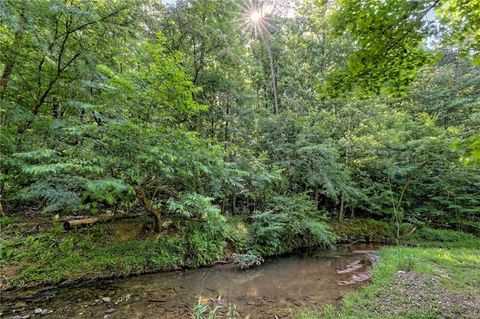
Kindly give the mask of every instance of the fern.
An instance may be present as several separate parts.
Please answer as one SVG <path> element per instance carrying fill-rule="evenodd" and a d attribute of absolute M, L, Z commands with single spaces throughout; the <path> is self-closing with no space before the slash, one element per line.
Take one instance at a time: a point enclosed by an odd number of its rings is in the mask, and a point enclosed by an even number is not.
<path fill-rule="evenodd" d="M 303 195 L 297 195 L 293 196 L 275 196 L 267 206 L 268 210 L 256 213 L 253 217 L 252 232 L 250 242 L 251 250 L 262 255 L 272 255 L 285 253 L 300 247 L 311 246 L 329 246 L 333 244 L 335 240 L 335 236 L 330 230 L 322 214 L 314 209 L 311 202 Z"/>

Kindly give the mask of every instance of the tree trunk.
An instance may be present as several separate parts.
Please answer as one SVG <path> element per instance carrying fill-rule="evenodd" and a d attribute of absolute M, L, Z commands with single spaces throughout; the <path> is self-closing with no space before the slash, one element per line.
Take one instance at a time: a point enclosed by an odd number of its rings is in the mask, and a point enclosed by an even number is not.
<path fill-rule="evenodd" d="M 226 108 L 226 117 L 225 121 L 224 136 L 224 140 L 227 141 L 229 140 L 229 121 L 230 111 L 229 104 L 227 101 Z"/>
<path fill-rule="evenodd" d="M 236 200 L 237 198 L 235 192 L 232 196 L 231 207 L 232 211 L 232 215 L 235 215 L 236 211 Z"/>
<path fill-rule="evenodd" d="M 138 185 L 134 187 L 134 188 L 137 199 L 141 202 L 145 209 L 154 219 L 154 229 L 156 232 L 160 232 L 161 228 L 161 212 L 153 206 L 153 204 L 146 196 L 144 192 L 142 186 Z"/>
<path fill-rule="evenodd" d="M 4 186 L 4 184 L 0 182 L 0 217 L 4 217 L 5 215 L 5 210 L 4 210 L 2 202 L 3 202 Z"/>
<path fill-rule="evenodd" d="M 4 97 L 6 92 L 7 86 L 14 69 L 15 63 L 15 58 L 14 60 L 15 52 L 19 46 L 23 36 L 23 30 L 19 28 L 15 34 L 14 41 L 11 48 L 9 53 L 9 57 L 4 67 L 0 80 L 0 102 Z"/>
<path fill-rule="evenodd" d="M 0 80 L 0 101 L 2 101 L 3 100 L 6 93 L 7 86 L 14 68 L 14 63 L 11 59 L 5 64 Z"/>
<path fill-rule="evenodd" d="M 277 114 L 279 110 L 278 101 L 277 86 L 277 82 L 276 78 L 274 65 L 272 52 L 271 51 L 270 43 L 269 42 L 268 35 L 263 36 L 269 59 L 270 70 L 271 76 L 272 88 L 274 96 L 274 114 Z"/>
<path fill-rule="evenodd" d="M 339 219 L 340 222 L 343 222 L 344 218 L 345 211 L 344 202 L 344 197 L 345 197 L 343 192 L 342 192 L 340 204 Z"/>
<path fill-rule="evenodd" d="M 345 153 L 345 166 L 348 167 L 350 150 L 351 150 L 351 115 L 349 112 L 349 115 L 347 125 L 346 139 L 348 140 L 347 147 Z M 346 211 L 345 204 L 345 193 L 342 189 L 340 207 L 339 217 L 339 221 L 343 222 Z"/>
<path fill-rule="evenodd" d="M 8 57 L 1 75 L 0 80 L 0 108 L 6 94 L 7 88 L 9 82 L 15 66 L 15 55 L 23 36 L 23 30 L 19 29 L 15 34 L 15 38 L 9 53 L 6 54 Z M 0 112 L 0 126 L 4 124 L 6 115 Z M 0 207 L 1 209 L 1 202 Z"/>
<path fill-rule="evenodd" d="M 315 187 L 314 190 L 314 201 L 316 205 L 317 210 L 321 207 L 319 207 L 320 205 L 320 201 L 319 203 L 320 197 L 320 191 L 319 187 Z"/>

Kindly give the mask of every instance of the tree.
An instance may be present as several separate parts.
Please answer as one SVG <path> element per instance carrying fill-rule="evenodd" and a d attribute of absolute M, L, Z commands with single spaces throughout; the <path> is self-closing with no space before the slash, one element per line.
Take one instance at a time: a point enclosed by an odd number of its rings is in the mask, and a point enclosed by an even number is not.
<path fill-rule="evenodd" d="M 1 196 L 11 188 L 16 188 L 12 170 L 10 155 L 14 152 L 22 152 L 34 146 L 48 148 L 38 133 L 42 132 L 47 134 L 54 122 L 61 120 L 66 113 L 74 111 L 69 102 L 76 99 L 85 88 L 80 88 L 82 81 L 90 81 L 95 75 L 95 62 L 110 52 L 113 45 L 103 40 L 106 33 L 117 33 L 119 41 L 125 29 L 124 22 L 131 17 L 131 3 L 127 1 L 104 2 L 74 1 L 68 3 L 56 0 L 44 1 L 4 1 L 0 6 L 0 10 L 2 54 L 0 60 L 1 79 L 0 84 L 0 120 L 2 136 L 2 176 L 0 190 Z"/>

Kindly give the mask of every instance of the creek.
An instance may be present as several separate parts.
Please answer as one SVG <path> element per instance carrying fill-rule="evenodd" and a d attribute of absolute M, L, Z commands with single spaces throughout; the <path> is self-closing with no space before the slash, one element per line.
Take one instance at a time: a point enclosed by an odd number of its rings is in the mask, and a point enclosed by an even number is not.
<path fill-rule="evenodd" d="M 334 250 L 313 250 L 270 259 L 258 267 L 246 270 L 240 270 L 230 264 L 204 268 L 142 275 L 125 278 L 107 279 L 64 287 L 57 287 L 7 291 L 2 293 L 0 311 L 2 318 L 89 318 L 162 318 L 166 319 L 181 318 L 191 318 L 192 309 L 199 300 L 224 313 L 234 307 L 243 318 L 248 315 L 252 318 L 292 318 L 292 312 L 302 307 L 318 309 L 328 304 L 335 304 L 344 294 L 357 288 L 369 279 L 369 271 L 376 259 L 376 246 L 357 246 L 340 247 Z"/>

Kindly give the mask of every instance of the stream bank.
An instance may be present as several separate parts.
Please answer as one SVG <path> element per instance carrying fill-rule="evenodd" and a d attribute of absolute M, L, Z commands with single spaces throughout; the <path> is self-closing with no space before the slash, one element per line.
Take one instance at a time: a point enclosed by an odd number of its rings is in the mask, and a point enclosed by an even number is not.
<path fill-rule="evenodd" d="M 358 287 L 360 282 L 347 283 L 353 279 L 367 276 L 374 260 L 376 246 L 357 245 L 353 247 L 343 246 L 336 250 L 317 250 L 269 259 L 261 266 L 246 270 L 240 270 L 232 265 L 219 265 L 214 267 L 144 275 L 121 279 L 100 280 L 94 283 L 86 283 L 75 286 L 60 288 L 24 290 L 3 292 L 2 311 L 8 318 L 15 316 L 34 316 L 35 312 L 46 311 L 48 318 L 64 318 L 68 317 L 83 318 L 188 318 L 197 301 L 217 307 L 222 311 L 228 311 L 228 305 L 234 305 L 241 315 L 253 318 L 290 318 L 295 310 L 305 306 L 317 308 L 336 302 L 346 293 Z"/>
<path fill-rule="evenodd" d="M 52 285 L 62 285 L 105 278 L 115 278 L 156 272 L 203 267 L 232 261 L 232 256 L 238 252 L 245 252 L 251 233 L 250 225 L 240 219 L 229 217 L 227 238 L 215 237 L 205 239 L 186 242 L 184 233 L 168 233 L 156 234 L 145 227 L 146 221 L 142 218 L 126 221 L 117 221 L 106 224 L 100 224 L 65 232 L 60 223 L 34 218 L 27 220 L 20 218 L 7 217 L 2 218 L 0 270 L 1 274 L 0 281 L 1 290 Z M 395 243 L 395 226 L 386 222 L 364 219 L 357 219 L 340 223 L 331 223 L 330 228 L 334 231 L 338 244 L 383 243 Z M 471 248 L 480 247 L 480 239 L 474 235 L 455 231 L 430 229 L 425 226 L 402 240 L 402 244 L 438 247 L 462 247 Z M 299 247 L 289 247 L 287 251 L 271 251 L 260 256 L 281 255 L 302 248 L 303 242 Z M 402 225 L 402 234 L 407 234 L 412 230 L 412 225 Z M 426 242 L 431 237 L 434 241 Z"/>
<path fill-rule="evenodd" d="M 389 319 L 475 319 L 480 318 L 480 245 L 476 249 L 458 248 L 396 247 L 383 248 L 380 252 L 380 263 L 372 270 L 372 283 L 360 290 L 349 293 L 343 297 L 340 305 L 327 307 L 319 310 L 306 307 L 296 315 L 296 319 L 349 319 L 354 318 Z"/>

